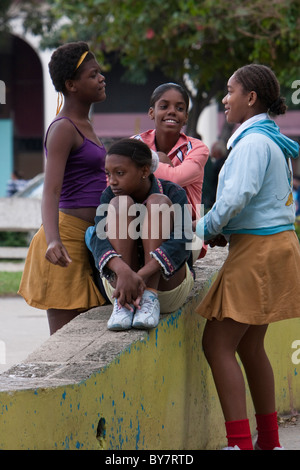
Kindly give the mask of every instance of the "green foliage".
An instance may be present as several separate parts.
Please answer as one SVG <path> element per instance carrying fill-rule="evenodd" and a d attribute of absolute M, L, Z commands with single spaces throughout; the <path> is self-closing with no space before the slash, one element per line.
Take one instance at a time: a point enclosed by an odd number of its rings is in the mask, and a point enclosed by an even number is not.
<path fill-rule="evenodd" d="M 295 227 L 295 231 L 300 242 L 300 216 L 298 216 L 297 218 L 296 216 Z"/>
<path fill-rule="evenodd" d="M 253 61 L 266 64 L 273 68 L 283 86 L 289 89 L 294 80 L 299 79 L 300 48 L 299 43 L 300 21 L 300 0 L 207 0 L 75 0 L 69 3 L 64 0 L 48 0 L 44 3 L 33 0 L 27 0 L 21 3 L 25 18 L 25 26 L 35 34 L 42 34 L 43 39 L 41 43 L 43 47 L 55 47 L 64 42 L 76 40 L 86 40 L 105 69 L 109 67 L 108 58 L 112 52 L 126 69 L 126 80 L 136 83 L 142 83 L 146 80 L 148 71 L 159 68 L 168 76 L 179 82 L 183 82 L 183 78 L 187 73 L 197 92 L 192 98 L 194 109 L 199 113 L 214 96 L 223 92 L 227 80 L 236 68 Z M 36 7 L 31 9 L 27 6 L 33 3 Z"/>
<path fill-rule="evenodd" d="M 22 275 L 22 272 L 9 272 L 4 271 L 0 272 L 0 296 L 11 295 L 16 295 L 19 288 L 20 283 Z"/>
<path fill-rule="evenodd" d="M 25 232 L 0 232 L 0 246 L 7 247 L 21 247 L 28 246 L 28 239 L 29 241 L 28 234 Z"/>
<path fill-rule="evenodd" d="M 53 44 L 53 33 L 57 44 L 65 41 L 84 38 L 90 42 L 92 47 L 103 61 L 106 52 L 117 51 L 123 63 L 132 71 L 145 72 L 159 66 L 168 74 L 172 73 L 176 79 L 182 79 L 183 73 L 188 72 L 198 85 L 203 87 L 211 82 L 211 77 L 217 73 L 233 72 L 234 68 L 252 60 L 267 63 L 290 80 L 298 79 L 299 69 L 299 0 L 271 0 L 267 2 L 260 0 L 153 0 L 75 0 L 71 3 L 60 0 L 48 0 L 42 15 L 40 9 L 26 9 L 26 26 L 35 32 L 43 30 L 43 45 Z M 58 26 L 58 22 L 63 16 L 69 20 Z M 28 0 L 24 4 L 33 3 Z"/>

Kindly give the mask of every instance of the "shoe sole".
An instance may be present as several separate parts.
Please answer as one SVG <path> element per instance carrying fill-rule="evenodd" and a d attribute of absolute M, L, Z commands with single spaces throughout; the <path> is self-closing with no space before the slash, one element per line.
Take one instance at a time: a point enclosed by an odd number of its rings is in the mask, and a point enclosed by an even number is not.
<path fill-rule="evenodd" d="M 152 329 L 157 327 L 159 322 L 159 321 L 154 325 L 147 325 L 141 321 L 133 321 L 132 326 L 133 328 L 142 329 Z"/>
<path fill-rule="evenodd" d="M 119 331 L 131 329 L 132 325 L 124 327 L 124 326 L 117 324 L 115 324 L 111 326 L 107 326 L 108 329 L 114 331 Z"/>

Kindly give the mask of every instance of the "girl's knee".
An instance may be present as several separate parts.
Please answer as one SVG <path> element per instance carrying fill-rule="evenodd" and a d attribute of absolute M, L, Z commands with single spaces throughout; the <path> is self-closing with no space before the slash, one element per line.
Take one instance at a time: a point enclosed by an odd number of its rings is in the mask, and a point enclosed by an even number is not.
<path fill-rule="evenodd" d="M 133 200 L 130 196 L 126 195 L 121 195 L 123 196 L 119 196 L 115 197 L 110 201 L 109 206 L 113 207 L 116 211 L 120 212 L 129 207 L 135 202 Z"/>
<path fill-rule="evenodd" d="M 211 363 L 216 352 L 216 349 L 214 345 L 214 342 L 206 330 L 205 329 L 203 334 L 202 341 L 202 346 L 205 357 L 209 364 Z"/>
<path fill-rule="evenodd" d="M 155 194 L 151 194 L 147 199 L 146 206 L 148 207 L 154 204 L 160 205 L 165 204 L 166 204 L 169 206 L 173 205 L 172 204 L 172 201 L 170 200 L 168 196 L 164 195 L 165 194 L 153 193 Z"/>

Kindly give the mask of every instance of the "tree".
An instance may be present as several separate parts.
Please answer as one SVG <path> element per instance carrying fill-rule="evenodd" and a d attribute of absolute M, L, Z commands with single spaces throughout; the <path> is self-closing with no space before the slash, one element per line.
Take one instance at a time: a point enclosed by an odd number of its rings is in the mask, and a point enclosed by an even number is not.
<path fill-rule="evenodd" d="M 300 49 L 299 45 L 300 17 L 300 5 L 299 0 L 219 0 L 105 0 L 73 0 L 71 4 L 61 0 L 47 0 L 47 14 L 40 19 L 36 12 L 30 15 L 28 9 L 26 16 L 26 27 L 43 34 L 42 46 L 56 46 L 62 42 L 82 39 L 88 41 L 102 63 L 107 59 L 108 54 L 114 52 L 126 70 L 126 79 L 138 83 L 145 81 L 149 70 L 160 68 L 167 76 L 171 76 L 179 83 L 187 80 L 191 90 L 192 106 L 187 133 L 195 134 L 198 117 L 203 108 L 215 97 L 223 93 L 227 79 L 240 66 L 253 61 L 263 63 L 272 67 L 283 84 L 290 88 L 293 81 L 299 78 Z M 64 16 L 69 19 L 57 29 L 56 21 Z"/>

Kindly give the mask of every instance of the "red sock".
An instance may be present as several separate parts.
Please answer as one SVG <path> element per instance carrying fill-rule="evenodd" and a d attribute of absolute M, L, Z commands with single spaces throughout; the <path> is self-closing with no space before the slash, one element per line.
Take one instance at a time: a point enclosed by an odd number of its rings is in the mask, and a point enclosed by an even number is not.
<path fill-rule="evenodd" d="M 258 435 L 257 443 L 258 447 L 262 450 L 272 450 L 276 447 L 280 447 L 279 438 L 277 416 L 277 412 L 265 415 L 261 414 L 256 414 L 256 418 Z"/>
<path fill-rule="evenodd" d="M 248 419 L 244 419 L 242 420 L 226 422 L 225 421 L 225 425 L 227 434 L 228 446 L 233 448 L 236 444 L 241 450 L 253 450 L 252 438 Z"/>

